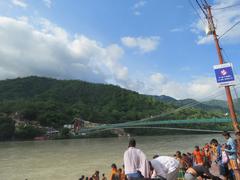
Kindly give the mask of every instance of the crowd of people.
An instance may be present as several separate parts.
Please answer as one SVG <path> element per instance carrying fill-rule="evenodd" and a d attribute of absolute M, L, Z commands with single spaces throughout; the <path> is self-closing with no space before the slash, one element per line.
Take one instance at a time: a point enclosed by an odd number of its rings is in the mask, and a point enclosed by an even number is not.
<path fill-rule="evenodd" d="M 148 179 L 171 180 L 201 180 L 205 179 L 220 180 L 240 180 L 240 164 L 238 151 L 237 146 L 237 141 L 232 138 L 229 132 L 224 131 L 222 134 L 227 142 L 221 145 L 216 139 L 212 139 L 211 141 L 207 143 L 201 148 L 199 146 L 195 146 L 193 152 L 182 153 L 178 151 L 172 156 L 166 156 L 154 155 L 152 160 L 148 160 L 146 156 L 142 150 L 136 148 L 136 140 L 132 138 L 130 139 L 128 149 L 125 151 L 123 159 L 124 159 L 123 166 L 118 169 L 116 164 L 111 164 L 111 172 L 110 176 L 106 177 L 105 174 L 100 175 L 99 171 L 97 171 L 90 177 L 86 177 L 82 176 L 79 180 L 127 180 Z"/>

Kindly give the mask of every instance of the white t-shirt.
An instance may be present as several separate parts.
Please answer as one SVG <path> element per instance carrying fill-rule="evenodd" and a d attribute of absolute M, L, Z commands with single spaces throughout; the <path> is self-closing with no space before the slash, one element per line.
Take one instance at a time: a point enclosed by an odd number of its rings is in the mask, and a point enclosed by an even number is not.
<path fill-rule="evenodd" d="M 155 171 L 156 175 L 162 176 L 162 177 L 166 178 L 167 174 L 168 174 L 176 170 L 179 166 L 179 161 L 172 157 L 166 156 L 160 156 L 157 158 L 152 160 L 151 163 Z"/>
<path fill-rule="evenodd" d="M 133 147 L 129 147 L 125 152 L 124 154 L 124 158 L 125 174 L 129 174 L 136 173 L 138 170 L 141 171 L 142 175 L 145 177 L 147 177 L 148 172 L 149 174 L 149 169 L 148 162 L 144 153 L 139 149 Z"/>

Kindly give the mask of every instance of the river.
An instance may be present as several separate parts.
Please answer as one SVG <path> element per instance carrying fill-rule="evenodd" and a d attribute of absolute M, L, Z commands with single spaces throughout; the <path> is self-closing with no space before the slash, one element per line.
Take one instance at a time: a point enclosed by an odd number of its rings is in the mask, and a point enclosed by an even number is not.
<path fill-rule="evenodd" d="M 92 175 L 95 170 L 100 170 L 100 174 L 104 172 L 108 177 L 110 170 L 110 166 L 113 162 L 121 166 L 124 151 L 126 150 L 128 143 L 128 137 L 123 137 L 119 138 L 107 138 L 64 140 L 46 141 L 4 142 L 0 143 L 0 180 L 26 180 L 24 179 L 32 180 L 77 180 L 83 174 L 88 176 Z M 213 138 L 224 141 L 222 137 L 218 134 L 206 135 L 173 135 L 145 137 L 136 137 L 137 143 L 137 147 L 143 150 L 149 159 L 155 154 L 166 155 L 173 155 L 178 150 L 190 153 L 195 145 L 202 145 L 207 142 L 208 142 Z"/>

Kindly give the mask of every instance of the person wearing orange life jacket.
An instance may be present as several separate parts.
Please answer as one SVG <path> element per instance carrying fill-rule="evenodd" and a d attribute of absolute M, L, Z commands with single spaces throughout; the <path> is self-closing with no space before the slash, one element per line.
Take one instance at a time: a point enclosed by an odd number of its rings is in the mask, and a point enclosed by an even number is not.
<path fill-rule="evenodd" d="M 119 175 L 116 164 L 112 164 L 111 166 L 112 170 L 111 171 L 110 180 L 119 180 Z"/>
<path fill-rule="evenodd" d="M 196 165 L 203 165 L 203 155 L 201 151 L 200 150 L 199 146 L 195 146 L 195 150 L 193 152 L 193 163 Z"/>

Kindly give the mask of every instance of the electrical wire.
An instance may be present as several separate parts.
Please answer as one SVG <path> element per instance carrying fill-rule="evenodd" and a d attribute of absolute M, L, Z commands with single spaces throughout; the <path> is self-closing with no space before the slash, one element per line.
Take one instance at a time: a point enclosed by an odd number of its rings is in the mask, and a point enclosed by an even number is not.
<path fill-rule="evenodd" d="M 221 47 L 221 52 L 222 50 L 223 54 L 228 60 L 226 60 L 223 56 L 224 62 L 224 63 L 231 62 L 230 59 L 230 57 L 222 46 L 220 42 L 219 43 Z M 234 74 L 238 75 L 237 74 L 237 73 L 235 69 L 236 68 L 233 68 Z M 236 76 L 239 82 L 240 82 L 240 77 L 238 76 Z"/>
<path fill-rule="evenodd" d="M 235 96 L 236 100 L 234 104 L 236 105 L 236 104 L 240 105 L 238 98 L 239 100 L 239 98 L 237 90 L 235 86 L 233 86 Z M 223 47 L 222 46 L 223 45 L 219 45 L 221 46 L 221 51 L 222 51 L 224 56 L 227 56 L 225 57 L 229 60 L 227 62 L 225 59 L 224 57 L 224 64 L 225 63 L 229 62 L 230 58 Z M 233 71 L 236 76 L 235 76 L 238 80 L 240 83 L 240 77 L 236 75 L 238 74 L 237 73 L 235 69 L 233 67 Z"/>
<path fill-rule="evenodd" d="M 188 0 L 189 3 L 193 9 L 196 13 L 197 15 L 200 19 L 204 26 L 206 23 L 203 18 L 202 18 L 200 14 L 196 8 L 193 4 L 191 0 Z"/>
<path fill-rule="evenodd" d="M 204 0 L 206 5 L 209 6 L 210 6 L 208 2 L 206 1 L 208 0 Z"/>
<path fill-rule="evenodd" d="M 229 60 L 230 60 L 230 59 L 224 48 L 220 45 L 221 47 L 221 51 L 222 51 L 224 56 Z M 224 57 L 223 59 L 224 63 L 228 62 Z"/>
<path fill-rule="evenodd" d="M 219 38 L 219 40 L 229 32 L 235 27 L 240 24 L 240 21 L 237 22 L 225 32 L 220 36 L 219 36 L 218 40 Z"/>
<path fill-rule="evenodd" d="M 239 6 L 240 6 L 240 3 L 238 4 L 233 5 L 220 8 L 212 8 L 212 10 L 221 10 L 225 9 L 232 8 Z"/>
<path fill-rule="evenodd" d="M 235 93 L 235 94 L 237 101 L 238 105 L 240 105 L 240 103 L 238 101 L 239 98 L 236 88 L 233 86 Z M 238 76 L 236 71 L 234 67 L 233 69 L 235 75 L 236 73 L 236 77 L 240 83 L 240 77 Z M 225 55 L 228 59 L 230 59 L 228 55 L 224 49 L 222 48 L 223 51 Z"/>
<path fill-rule="evenodd" d="M 201 3 L 203 7 L 205 6 L 203 0 L 201 0 Z"/>
<path fill-rule="evenodd" d="M 197 3 L 199 7 L 207 19 L 208 16 L 207 13 L 204 9 L 204 7 L 202 7 L 198 0 L 196 0 Z M 203 6 L 204 6 L 204 5 L 203 4 Z"/>

